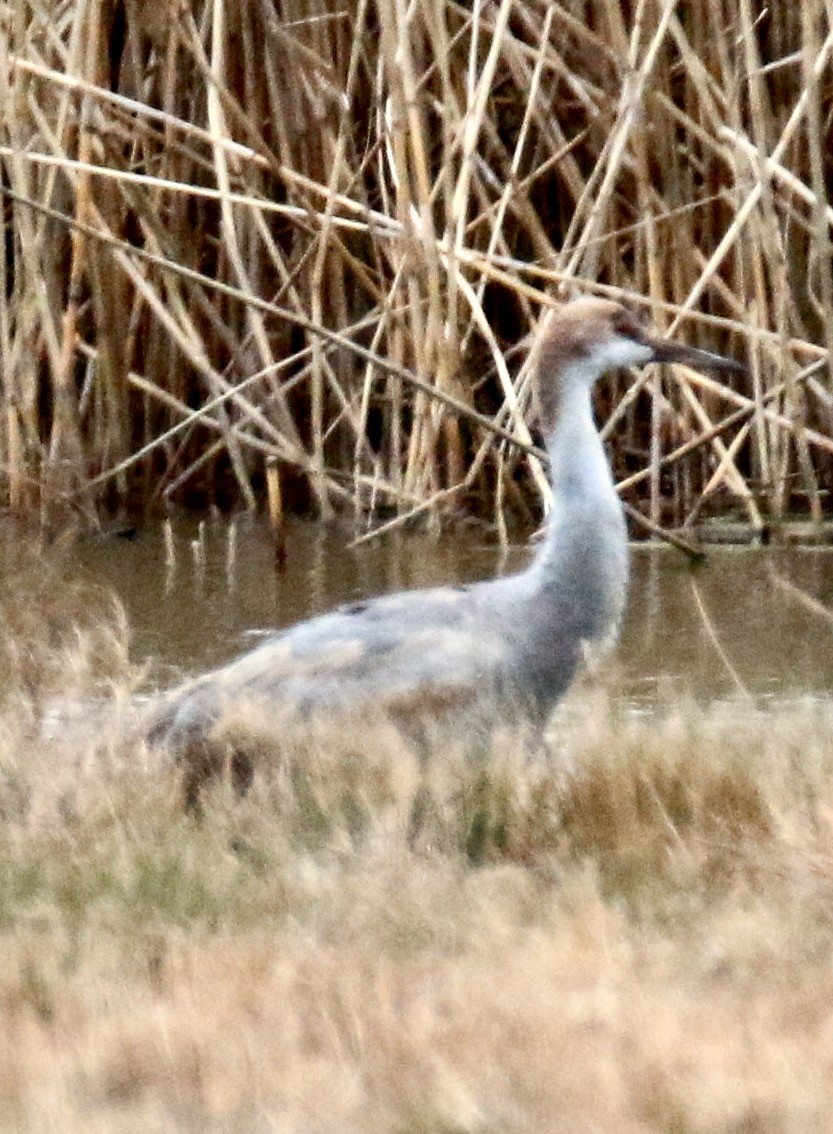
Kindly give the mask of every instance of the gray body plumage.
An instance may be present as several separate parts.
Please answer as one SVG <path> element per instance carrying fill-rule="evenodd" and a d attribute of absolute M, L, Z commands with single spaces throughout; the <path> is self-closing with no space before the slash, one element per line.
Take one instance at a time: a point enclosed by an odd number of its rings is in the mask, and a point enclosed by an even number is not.
<path fill-rule="evenodd" d="M 636 365 L 664 357 L 736 366 L 717 356 L 649 339 L 633 316 L 617 304 L 601 300 L 580 300 L 559 310 L 542 341 L 539 366 L 539 399 L 548 441 L 554 499 L 544 542 L 528 568 L 520 574 L 470 585 L 401 593 L 344 606 L 278 633 L 239 659 L 169 694 L 151 732 L 178 748 L 206 735 L 227 705 L 250 701 L 302 719 L 382 709 L 407 727 L 418 721 L 482 728 L 521 716 L 540 726 L 570 684 L 585 653 L 613 640 L 623 613 L 627 579 L 627 536 L 623 513 L 592 413 L 591 392 L 595 378 L 614 365 Z"/>

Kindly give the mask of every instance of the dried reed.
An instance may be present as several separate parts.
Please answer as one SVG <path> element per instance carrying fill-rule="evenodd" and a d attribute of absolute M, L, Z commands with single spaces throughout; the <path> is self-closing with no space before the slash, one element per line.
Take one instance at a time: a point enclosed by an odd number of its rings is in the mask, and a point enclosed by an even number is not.
<path fill-rule="evenodd" d="M 523 418 L 529 403 L 526 368 L 514 364 L 545 306 L 572 288 L 631 298 L 669 328 L 750 361 L 751 378 L 718 382 L 678 370 L 604 388 L 598 405 L 629 502 L 655 526 L 691 527 L 705 515 L 740 514 L 753 533 L 796 512 L 821 520 L 833 477 L 833 401 L 828 360 L 833 337 L 830 237 L 831 10 L 818 0 L 759 9 L 748 0 L 712 0 L 701 7 L 651 0 L 628 7 L 597 0 L 492 0 L 464 6 L 451 0 L 350 0 L 335 10 L 321 0 L 88 3 L 50 1 L 7 7 L 0 17 L 0 116 L 6 255 L 0 271 L 0 344 L 4 375 L 0 424 L 0 502 L 53 520 L 73 509 L 91 523 L 110 510 L 162 498 L 249 508 L 266 496 L 265 463 L 278 460 L 286 508 L 351 509 L 362 522 L 384 526 L 478 501 L 502 531 L 518 503 L 517 474 L 528 497 L 547 492 L 539 457 Z M 519 442 L 498 455 L 494 432 Z"/>

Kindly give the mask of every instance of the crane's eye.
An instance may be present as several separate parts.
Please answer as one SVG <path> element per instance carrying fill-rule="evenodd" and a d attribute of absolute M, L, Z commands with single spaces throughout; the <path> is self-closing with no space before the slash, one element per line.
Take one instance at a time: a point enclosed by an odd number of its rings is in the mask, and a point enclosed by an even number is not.
<path fill-rule="evenodd" d="M 640 343 L 645 340 L 646 329 L 641 319 L 637 314 L 626 309 L 622 309 L 614 318 L 613 328 L 616 333 Z"/>

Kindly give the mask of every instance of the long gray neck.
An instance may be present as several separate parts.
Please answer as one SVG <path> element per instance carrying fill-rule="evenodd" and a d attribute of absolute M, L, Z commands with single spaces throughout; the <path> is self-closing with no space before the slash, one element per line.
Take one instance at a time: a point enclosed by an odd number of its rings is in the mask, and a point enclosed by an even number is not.
<path fill-rule="evenodd" d="M 584 375 L 578 365 L 564 375 L 558 417 L 546 442 L 551 464 L 551 480 L 556 498 L 606 498 L 618 502 L 606 454 L 593 418 L 591 397 L 592 377 Z"/>
<path fill-rule="evenodd" d="M 553 611 L 558 607 L 558 617 L 563 617 L 564 606 L 588 638 L 602 637 L 615 628 L 622 613 L 627 577 L 627 542 L 624 518 L 605 452 L 593 419 L 590 389 L 597 374 L 576 363 L 561 374 L 559 411 L 548 441 L 554 499 L 546 537 L 531 567 L 537 585 L 550 597 Z"/>
<path fill-rule="evenodd" d="M 555 381 L 541 400 L 546 425 L 551 427 L 548 442 L 554 497 L 546 538 L 526 572 L 488 583 L 489 611 L 500 610 L 507 641 L 507 668 L 513 672 L 518 689 L 544 720 L 568 686 L 587 651 L 612 642 L 623 611 L 627 578 L 627 539 L 623 513 L 593 417 L 590 392 L 596 373 L 575 364 L 550 371 Z"/>

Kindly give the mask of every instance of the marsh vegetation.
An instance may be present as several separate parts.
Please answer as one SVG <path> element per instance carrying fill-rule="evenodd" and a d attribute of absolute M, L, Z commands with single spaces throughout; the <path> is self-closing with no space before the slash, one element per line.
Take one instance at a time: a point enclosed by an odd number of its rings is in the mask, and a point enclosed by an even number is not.
<path fill-rule="evenodd" d="M 264 501 L 266 463 L 274 459 L 284 508 L 348 513 L 371 525 L 468 508 L 502 524 L 538 511 L 544 479 L 525 420 L 533 420 L 523 351 L 543 307 L 573 286 L 632 299 L 660 326 L 749 362 L 749 378 L 718 381 L 684 371 L 608 383 L 598 402 L 623 492 L 642 513 L 669 526 L 694 526 L 706 515 L 736 516 L 751 534 L 795 514 L 821 522 L 831 478 L 831 397 L 826 352 L 833 339 L 829 235 L 831 13 L 819 2 L 760 7 L 741 0 L 695 5 L 526 0 L 470 5 L 351 0 L 335 9 L 321 0 L 240 3 L 48 0 L 7 6 L 0 17 L 0 121 L 6 251 L 0 283 L 0 343 L 4 374 L 0 451 L 1 502 L 57 525 L 70 514 L 87 526 L 111 512 L 170 501 L 235 508 Z"/>
<path fill-rule="evenodd" d="M 318 726 L 276 736 L 271 721 L 240 715 L 231 723 L 258 762 L 252 789 L 241 800 L 223 776 L 203 788 L 198 818 L 182 808 L 182 771 L 135 739 L 132 693 L 148 680 L 131 662 L 126 621 L 106 593 L 32 567 L 16 586 L 4 582 L 0 651 L 0 1127 L 12 1131 L 270 1130 L 397 1131 L 579 1130 L 781 1132 L 824 1128 L 833 1098 L 829 1039 L 833 998 L 833 706 L 818 698 L 761 708 L 750 696 L 697 703 L 673 690 L 636 714 L 613 680 L 585 682 L 554 717 L 545 759 L 535 760 L 511 733 L 474 750 L 464 742 L 415 753 L 382 718 L 349 730 Z M 89 709 L 44 734 L 56 698 Z"/>
<path fill-rule="evenodd" d="M 370 531 L 465 508 L 499 533 L 538 521 L 544 482 L 524 351 L 543 307 L 574 286 L 639 303 L 659 327 L 749 362 L 749 378 L 720 382 L 679 369 L 605 383 L 596 402 L 623 494 L 647 518 L 683 530 L 715 515 L 756 536 L 797 515 L 822 537 L 831 481 L 830 85 L 831 5 L 507 0 L 491 3 L 271 0 L 49 0 L 0 7 L 0 122 L 5 255 L 0 260 L 0 507 L 37 518 L 49 533 L 171 503 L 233 511 L 271 501 L 273 510 L 350 514 Z M 833 1104 L 833 710 L 825 698 L 691 700 L 678 685 L 636 712 L 612 679 L 576 689 L 554 719 L 546 759 L 533 760 L 515 736 L 415 753 L 385 720 L 282 734 L 246 715 L 234 722 L 258 760 L 252 789 L 241 799 L 222 775 L 204 788 L 198 817 L 182 808 L 182 771 L 136 738 L 134 694 L 159 680 L 157 657 L 139 667 L 119 603 L 5 544 L 0 605 L 0 1128 L 12 1131 L 328 1131 L 387 1134 L 586 1131 L 799 1134 L 828 1128 Z M 781 613 L 760 634 L 777 640 L 789 603 L 828 635 L 825 587 L 802 594 L 773 579 L 766 594 Z M 714 641 L 714 669 L 731 672 Z"/>

